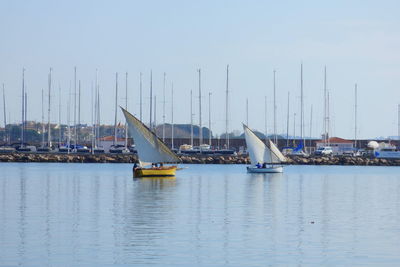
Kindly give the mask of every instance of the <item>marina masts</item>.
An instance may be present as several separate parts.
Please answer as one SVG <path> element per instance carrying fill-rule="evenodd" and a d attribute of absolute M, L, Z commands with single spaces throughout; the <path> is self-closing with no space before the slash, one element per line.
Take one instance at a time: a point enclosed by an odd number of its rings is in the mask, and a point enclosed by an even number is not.
<path fill-rule="evenodd" d="M 199 82 L 198 80 L 199 92 L 199 146 L 202 145 L 203 141 L 202 126 L 202 117 L 201 100 L 201 69 L 198 69 L 198 76 Z"/>

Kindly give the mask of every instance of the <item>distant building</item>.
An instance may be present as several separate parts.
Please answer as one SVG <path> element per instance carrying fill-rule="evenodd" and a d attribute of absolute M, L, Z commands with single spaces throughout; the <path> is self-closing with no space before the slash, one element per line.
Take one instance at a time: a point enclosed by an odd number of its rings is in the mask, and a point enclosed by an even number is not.
<path fill-rule="evenodd" d="M 317 148 L 319 147 L 328 146 L 332 147 L 333 154 L 340 155 L 344 153 L 342 152 L 346 152 L 353 151 L 354 149 L 354 142 L 350 140 L 343 139 L 338 137 L 332 137 L 328 139 L 326 143 L 325 144 L 325 140 L 320 140 L 316 142 L 316 146 Z"/>
<path fill-rule="evenodd" d="M 111 146 L 114 145 L 114 136 L 106 136 L 99 139 L 99 146 L 103 148 L 105 152 L 109 152 Z M 123 138 L 117 138 L 117 142 L 116 145 L 125 145 L 125 139 Z"/>

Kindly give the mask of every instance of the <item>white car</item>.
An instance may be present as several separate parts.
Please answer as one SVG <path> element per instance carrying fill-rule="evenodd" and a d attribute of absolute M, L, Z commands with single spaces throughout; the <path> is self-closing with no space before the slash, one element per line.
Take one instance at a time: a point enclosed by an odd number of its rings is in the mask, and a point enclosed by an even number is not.
<path fill-rule="evenodd" d="M 331 147 L 326 146 L 324 147 L 318 147 L 316 151 L 313 153 L 316 155 L 321 155 L 323 156 L 328 155 L 332 155 L 333 153 L 333 151 Z"/>

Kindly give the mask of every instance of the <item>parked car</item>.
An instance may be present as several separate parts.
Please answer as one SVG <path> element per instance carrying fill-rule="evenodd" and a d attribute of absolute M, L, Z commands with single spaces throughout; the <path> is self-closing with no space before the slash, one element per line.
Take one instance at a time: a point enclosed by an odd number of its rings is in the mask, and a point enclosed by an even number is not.
<path fill-rule="evenodd" d="M 331 147 L 327 146 L 323 147 L 318 147 L 316 151 L 313 153 L 316 155 L 323 155 L 321 156 L 332 155 L 333 153 L 333 151 Z"/>

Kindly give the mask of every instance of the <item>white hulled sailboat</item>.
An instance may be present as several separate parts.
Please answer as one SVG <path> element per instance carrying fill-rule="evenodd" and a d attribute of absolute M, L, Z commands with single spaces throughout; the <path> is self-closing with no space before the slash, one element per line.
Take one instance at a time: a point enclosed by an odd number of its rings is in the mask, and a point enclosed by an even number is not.
<path fill-rule="evenodd" d="M 253 173 L 279 173 L 283 172 L 283 167 L 281 163 L 286 161 L 285 157 L 270 139 L 267 139 L 266 145 L 260 138 L 259 139 L 253 131 L 244 124 L 243 125 L 244 131 L 247 148 L 250 158 L 251 162 L 251 166 L 247 166 L 247 171 Z"/>

